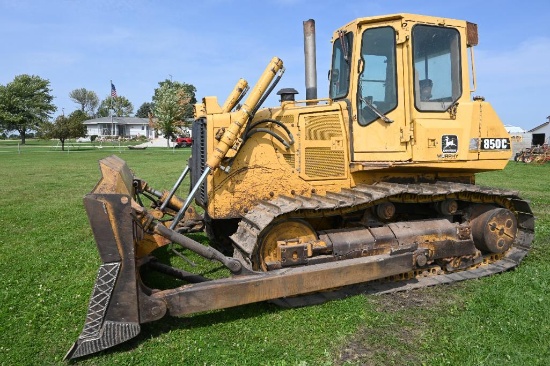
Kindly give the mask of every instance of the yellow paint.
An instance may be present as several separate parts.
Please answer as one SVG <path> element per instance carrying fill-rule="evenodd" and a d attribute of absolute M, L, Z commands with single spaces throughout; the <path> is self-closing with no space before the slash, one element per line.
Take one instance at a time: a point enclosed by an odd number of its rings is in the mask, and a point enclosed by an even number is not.
<path fill-rule="evenodd" d="M 483 149 L 481 143 L 486 140 L 487 146 L 501 146 L 510 139 L 495 111 L 487 101 L 472 99 L 466 21 L 406 14 L 395 14 L 386 16 L 362 18 L 353 21 L 338 29 L 333 35 L 332 42 L 341 42 L 341 34 L 351 33 L 353 41 L 350 45 L 349 68 L 350 72 L 348 93 L 343 98 L 285 102 L 278 106 L 260 109 L 251 121 L 247 121 L 248 115 L 276 72 L 282 68 L 282 61 L 274 57 L 241 109 L 230 113 L 224 113 L 214 97 L 207 97 L 196 108 L 196 117 L 206 116 L 208 166 L 215 169 L 220 165 L 228 169 L 217 169 L 207 178 L 208 212 L 212 218 L 222 219 L 242 216 L 259 202 L 283 195 L 289 196 L 319 194 L 383 180 L 405 179 L 411 181 L 444 179 L 474 183 L 474 173 L 504 168 L 511 154 L 511 148 Z M 364 31 L 390 27 L 395 34 L 395 83 L 396 107 L 385 114 L 387 121 L 379 118 L 367 124 L 361 122 L 358 96 L 362 91 L 357 78 L 367 64 L 360 56 Z M 455 29 L 457 36 L 449 54 L 456 62 L 451 64 L 452 94 L 455 101 L 419 101 L 419 74 L 426 73 L 413 51 L 416 25 L 424 25 L 434 29 Z M 289 142 L 289 137 L 285 129 L 268 120 L 279 121 L 287 127 L 294 139 L 294 144 L 287 148 L 273 136 L 265 132 L 257 132 L 244 139 L 245 125 L 265 121 L 256 127 L 265 128 Z M 239 82 L 225 104 L 231 106 L 242 86 Z M 215 139 L 217 132 L 221 137 L 219 141 Z M 463 89 L 456 89 L 459 81 Z"/>

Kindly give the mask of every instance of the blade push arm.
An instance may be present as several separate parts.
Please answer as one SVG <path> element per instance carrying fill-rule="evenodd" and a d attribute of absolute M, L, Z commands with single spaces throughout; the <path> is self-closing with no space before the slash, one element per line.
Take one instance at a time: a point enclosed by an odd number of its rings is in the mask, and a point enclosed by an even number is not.
<path fill-rule="evenodd" d="M 258 103 L 278 72 L 283 68 L 283 61 L 277 57 L 274 57 L 264 71 L 259 80 L 251 91 L 243 105 L 236 113 L 236 117 L 232 121 L 229 127 L 226 128 L 213 153 L 209 157 L 206 163 L 207 167 L 212 171 L 217 169 L 229 150 L 241 136 L 244 130 L 244 127 L 252 115 L 252 111 L 256 109 Z"/>
<path fill-rule="evenodd" d="M 199 179 L 191 190 L 183 206 L 174 219 L 170 229 L 174 229 L 177 224 L 181 219 L 194 198 L 197 191 L 208 175 L 219 167 L 221 162 L 228 152 L 234 145 L 237 139 L 241 137 L 245 130 L 245 126 L 257 108 L 260 101 L 272 82 L 275 76 L 283 67 L 283 61 L 277 57 L 274 57 L 263 72 L 260 78 L 252 90 L 241 108 L 236 112 L 229 127 L 225 130 L 213 152 L 208 158 L 204 171 Z"/>

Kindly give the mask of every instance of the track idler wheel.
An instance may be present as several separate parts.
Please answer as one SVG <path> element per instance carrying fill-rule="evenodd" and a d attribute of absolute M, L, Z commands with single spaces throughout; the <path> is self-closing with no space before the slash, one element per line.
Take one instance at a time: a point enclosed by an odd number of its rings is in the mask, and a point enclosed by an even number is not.
<path fill-rule="evenodd" d="M 296 240 L 296 243 L 303 243 L 314 240 L 317 238 L 315 231 L 306 221 L 296 219 L 294 220 L 282 221 L 272 224 L 261 238 L 256 262 L 254 266 L 256 270 L 260 269 L 267 272 L 270 263 L 276 262 L 280 260 L 278 253 L 278 241 Z"/>
<path fill-rule="evenodd" d="M 496 208 L 485 212 L 474 218 L 471 222 L 472 235 L 474 240 L 475 246 L 480 250 L 484 252 L 497 253 L 502 253 L 508 250 L 512 245 L 515 239 L 517 231 L 517 220 L 514 214 L 509 210 L 502 208 Z"/>

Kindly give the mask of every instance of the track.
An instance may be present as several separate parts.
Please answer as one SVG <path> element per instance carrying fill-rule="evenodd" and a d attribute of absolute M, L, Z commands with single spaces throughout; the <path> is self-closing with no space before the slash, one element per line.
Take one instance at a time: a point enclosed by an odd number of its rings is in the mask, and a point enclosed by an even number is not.
<path fill-rule="evenodd" d="M 333 299 L 359 293 L 380 294 L 401 291 L 483 277 L 506 271 L 517 266 L 529 251 L 534 235 L 534 217 L 527 201 L 521 199 L 517 191 L 496 189 L 466 184 L 445 182 L 413 184 L 403 184 L 383 182 L 371 185 L 360 185 L 352 189 L 345 189 L 337 193 L 328 192 L 325 196 L 314 195 L 310 197 L 300 196 L 289 197 L 281 196 L 271 201 L 262 202 L 247 214 L 239 224 L 237 232 L 231 237 L 237 249 L 235 256 L 243 260 L 251 267 L 256 244 L 263 231 L 276 219 L 287 219 L 339 215 L 359 211 L 386 201 L 411 204 L 433 202 L 452 199 L 473 203 L 493 203 L 509 209 L 516 214 L 518 222 L 518 231 L 512 247 L 502 255 L 485 255 L 483 263 L 461 271 L 449 273 L 436 266 L 430 268 L 403 274 L 397 277 L 339 289 L 335 291 L 323 292 L 291 298 L 274 300 L 278 305 L 291 307 L 311 305 Z"/>

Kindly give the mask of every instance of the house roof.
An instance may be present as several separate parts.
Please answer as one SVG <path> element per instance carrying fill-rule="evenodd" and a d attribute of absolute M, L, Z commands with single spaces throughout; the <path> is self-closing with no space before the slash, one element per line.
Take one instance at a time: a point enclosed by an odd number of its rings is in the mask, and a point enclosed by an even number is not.
<path fill-rule="evenodd" d="M 505 128 L 508 133 L 524 133 L 526 132 L 523 128 L 515 126 L 509 125 L 504 125 Z"/>
<path fill-rule="evenodd" d="M 148 118 L 130 117 L 101 117 L 93 119 L 83 121 L 84 125 L 104 124 L 115 123 L 119 125 L 147 125 L 149 122 Z"/>
<path fill-rule="evenodd" d="M 538 126 L 537 126 L 527 132 L 533 132 L 549 124 L 550 124 L 550 121 L 546 122 Z"/>

